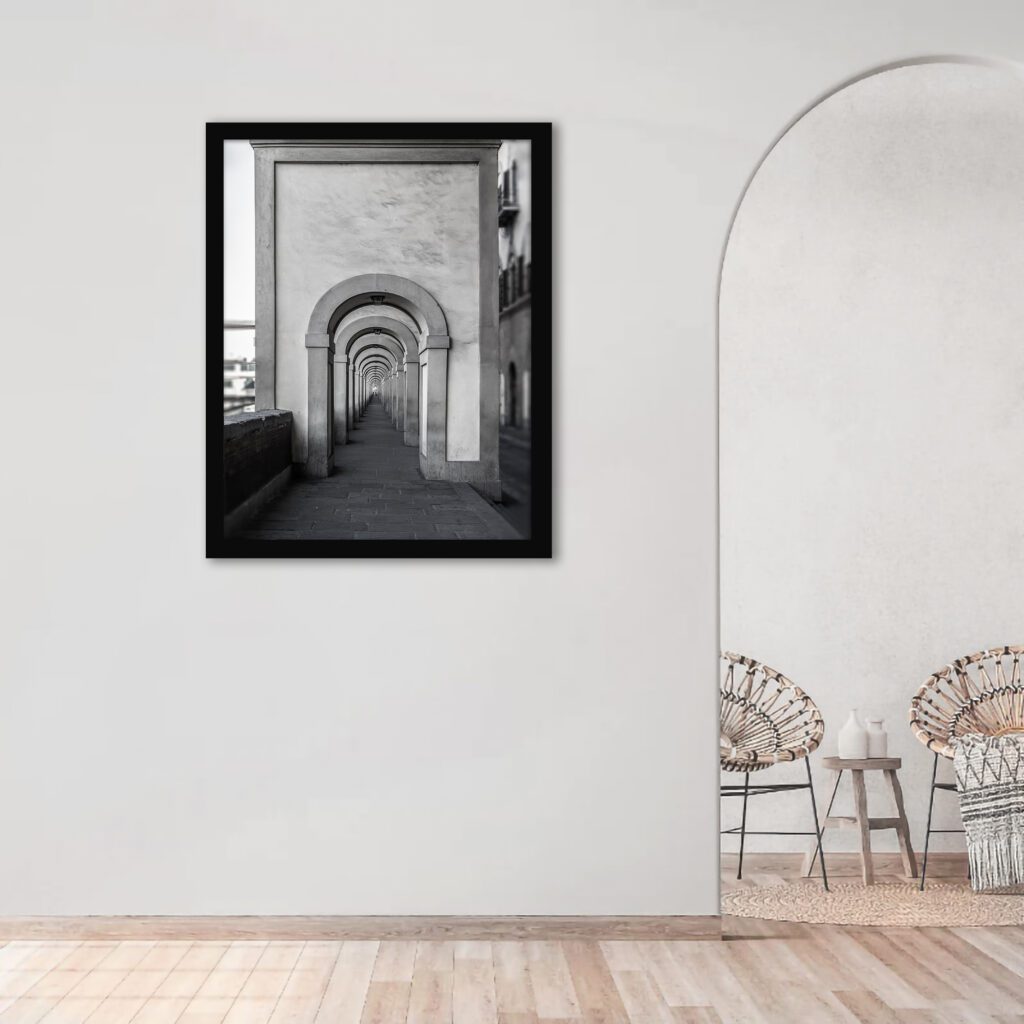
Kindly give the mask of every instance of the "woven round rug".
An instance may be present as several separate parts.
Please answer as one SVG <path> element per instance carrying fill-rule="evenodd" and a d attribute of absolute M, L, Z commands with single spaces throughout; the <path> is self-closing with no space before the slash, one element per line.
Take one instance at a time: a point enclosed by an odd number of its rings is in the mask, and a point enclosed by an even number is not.
<path fill-rule="evenodd" d="M 973 927 L 1008 925 L 1024 925 L 1024 893 L 981 894 L 973 892 L 968 883 L 929 882 L 922 893 L 916 883 L 881 883 L 870 886 L 849 882 L 831 882 L 829 892 L 823 891 L 820 881 L 802 881 L 780 885 L 731 891 L 722 895 L 722 913 L 739 917 L 802 923 L 904 927 L 919 926 Z"/>

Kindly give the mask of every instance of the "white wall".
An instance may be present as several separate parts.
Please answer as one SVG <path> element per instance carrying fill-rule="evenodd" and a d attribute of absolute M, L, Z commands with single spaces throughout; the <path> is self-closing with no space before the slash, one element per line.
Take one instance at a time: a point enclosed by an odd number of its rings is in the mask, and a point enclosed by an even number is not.
<path fill-rule="evenodd" d="M 721 298 L 722 644 L 764 660 L 800 683 L 820 705 L 827 726 L 822 753 L 835 754 L 838 731 L 853 706 L 885 717 L 893 753 L 904 757 L 902 780 L 916 840 L 923 841 L 932 757 L 906 726 L 910 698 L 927 676 L 954 658 L 988 646 L 1022 642 L 1024 613 L 1024 481 L 1019 470 L 1024 440 L 1024 355 L 1019 328 L 1024 321 L 1024 80 L 1008 69 L 941 63 L 893 69 L 850 86 L 818 105 L 788 132 L 757 172 L 740 208 L 725 257 Z M 772 829 L 796 829 L 809 823 L 806 793 L 773 802 Z M 938 795 L 939 827 L 958 827 L 955 798 Z M 830 836 L 829 846 L 853 848 L 855 837 Z M 785 848 L 786 840 L 762 840 L 752 848 Z M 877 814 L 892 813 L 879 785 Z M 959 838 L 939 838 L 937 848 L 964 845 Z M 893 833 L 885 832 L 875 842 L 895 849 Z"/>
<path fill-rule="evenodd" d="M 0 773 L 5 778 L 0 913 L 437 912 L 707 913 L 716 910 L 715 300 L 719 255 L 739 191 L 770 138 L 809 98 L 864 68 L 907 54 L 956 51 L 1018 54 L 1022 15 L 1013 0 L 965 5 L 794 2 L 555 4 L 525 0 L 513 16 L 473 0 L 355 5 L 107 1 L 5 9 L 0 41 L 0 96 L 9 158 L 0 161 L 4 215 L 5 411 L 12 427 L 5 466 Z M 556 560 L 550 563 L 205 562 L 203 554 L 203 120 L 205 119 L 550 119 L 556 121 Z M 643 391 L 622 384 L 641 365 L 647 372 Z M 627 362 L 623 346 L 643 337 L 641 359 Z"/>
<path fill-rule="evenodd" d="M 275 168 L 276 373 L 276 406 L 293 411 L 295 426 L 293 445 L 296 461 L 305 461 L 307 446 L 308 357 L 304 339 L 314 305 L 333 286 L 361 273 L 386 273 L 408 278 L 427 290 L 443 308 L 451 340 L 448 357 L 447 456 L 450 461 L 468 461 L 480 458 L 480 309 L 479 166 L 467 163 L 283 163 Z"/>

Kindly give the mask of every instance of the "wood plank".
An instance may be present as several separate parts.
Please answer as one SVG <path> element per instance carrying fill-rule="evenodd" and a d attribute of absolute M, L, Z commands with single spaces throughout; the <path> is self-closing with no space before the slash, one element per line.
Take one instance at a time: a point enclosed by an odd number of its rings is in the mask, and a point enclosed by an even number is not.
<path fill-rule="evenodd" d="M 401 982 L 412 983 L 417 947 L 417 942 L 388 940 L 380 943 L 371 981 L 378 982 Z"/>
<path fill-rule="evenodd" d="M 286 969 L 256 969 L 250 973 L 238 995 L 238 999 L 258 999 L 263 1000 L 272 999 L 275 1003 L 282 994 L 288 982 L 292 972 Z M 274 1009 L 273 1004 L 267 1014 Z"/>
<path fill-rule="evenodd" d="M 949 961 L 970 966 L 965 979 L 963 997 L 969 997 L 990 987 L 1004 994 L 1001 1000 L 990 990 L 985 1002 L 997 1012 L 1024 1013 L 1024 978 L 1021 973 L 989 955 L 972 956 L 975 947 L 948 929 L 922 929 L 922 940 L 931 943 L 932 948 L 937 947 L 949 955 Z M 991 929 L 996 933 L 1002 929 Z"/>
<path fill-rule="evenodd" d="M 493 957 L 490 942 L 460 942 L 455 944 L 454 953 L 452 1007 L 452 1024 L 497 1024 L 497 999 L 495 989 Z"/>
<path fill-rule="evenodd" d="M 187 1006 L 189 1000 L 182 998 L 151 998 L 145 1004 L 133 1020 L 131 1024 L 175 1024 Z"/>
<path fill-rule="evenodd" d="M 144 1004 L 145 1000 L 141 998 L 107 998 L 100 1006 L 88 1019 L 91 1024 L 130 1024 L 131 1020 L 138 1014 Z"/>
<path fill-rule="evenodd" d="M 519 942 L 496 942 L 491 944 L 497 1004 L 500 1024 L 532 1024 L 536 1019 L 536 1008 L 529 973 L 525 946 Z"/>
<path fill-rule="evenodd" d="M 294 968 L 303 950 L 305 943 L 301 941 L 295 941 L 289 942 L 277 941 L 273 943 L 268 943 L 262 952 L 256 964 L 256 970 L 290 970 Z"/>
<path fill-rule="evenodd" d="M 250 939 L 273 940 L 471 940 L 490 941 L 539 939 L 592 941 L 636 938 L 681 940 L 716 938 L 721 933 L 719 916 L 488 916 L 356 917 L 337 916 L 265 917 L 138 917 L 0 917 L 0 940 L 57 939 L 148 939 L 150 946 L 161 940 L 221 941 Z"/>
<path fill-rule="evenodd" d="M 580 1010 L 585 1017 L 599 1010 L 607 1021 L 624 1022 L 629 1018 L 608 964 L 599 945 L 575 941 L 560 944 Z"/>
<path fill-rule="evenodd" d="M 1008 989 L 993 984 L 977 970 L 977 960 L 970 956 L 962 958 L 929 935 L 927 929 L 906 928 L 902 929 L 885 929 L 886 939 L 907 951 L 923 968 L 925 975 L 936 974 L 940 977 L 942 986 L 951 988 L 957 995 L 941 997 L 937 991 L 928 993 L 944 1003 L 954 1003 L 967 998 L 976 998 L 992 1008 L 1007 1012 L 1019 1009 L 1019 1002 L 1009 997 L 1013 990 L 1020 987 L 1019 979 L 1010 976 Z"/>
<path fill-rule="evenodd" d="M 902 1019 L 895 1010 L 884 1001 L 875 991 L 858 989 L 849 991 L 839 991 L 835 993 L 837 1000 L 851 1012 L 855 1019 L 863 1024 L 901 1024 Z"/>
<path fill-rule="evenodd" d="M 231 997 L 217 997 L 198 997 L 189 1003 L 179 1019 L 177 1024 L 221 1024 L 234 1001 Z"/>
<path fill-rule="evenodd" d="M 637 947 L 646 971 L 655 984 L 664 1002 L 671 1008 L 686 1006 L 705 1006 L 711 1003 L 699 981 L 699 970 L 696 959 L 685 955 L 676 957 L 673 953 L 674 943 L 638 942 Z"/>
<path fill-rule="evenodd" d="M 723 1019 L 712 1007 L 674 1007 L 673 1013 L 676 1024 L 723 1024 Z"/>
<path fill-rule="evenodd" d="M 404 1024 L 409 1006 L 411 983 L 399 981 L 371 981 L 368 986 L 365 1000 L 360 1019 L 361 1024 Z"/>
<path fill-rule="evenodd" d="M 739 883 L 749 885 L 751 879 L 760 876 L 772 875 L 779 881 L 800 878 L 801 855 L 792 853 L 769 853 L 747 852 L 744 859 L 744 879 Z M 967 880 L 967 858 L 965 852 L 934 851 L 929 853 L 928 877 Z M 826 852 L 830 876 L 855 876 L 860 874 L 859 854 L 852 852 Z M 877 852 L 874 857 L 877 874 L 893 875 L 902 881 L 902 863 L 898 853 Z M 736 854 L 724 852 L 721 857 L 722 869 L 721 883 L 723 891 L 735 886 Z"/>
<path fill-rule="evenodd" d="M 0 1014 L 0 1020 L 5 1024 L 37 1024 L 59 1003 L 59 997 L 41 998 L 28 997 L 19 999 Z"/>
<path fill-rule="evenodd" d="M 902 759 L 898 757 L 854 759 L 846 759 L 835 756 L 822 757 L 821 763 L 823 767 L 835 771 L 847 770 L 854 771 L 877 770 L 899 770 L 902 765 Z"/>
<path fill-rule="evenodd" d="M 851 771 L 856 811 L 860 835 L 863 879 L 865 885 L 871 885 L 874 881 L 874 870 L 872 858 L 867 798 L 863 772 L 858 770 Z"/>
<path fill-rule="evenodd" d="M 44 1019 L 47 1024 L 83 1024 L 101 1005 L 102 999 L 93 997 L 80 997 L 68 996 L 59 1002 Z"/>
<path fill-rule="evenodd" d="M 453 1011 L 454 957 L 452 942 L 426 942 L 417 943 L 413 973 L 407 1024 L 451 1024 Z"/>
<path fill-rule="evenodd" d="M 208 977 L 209 971 L 197 970 L 176 970 L 170 972 L 153 995 L 157 998 L 193 998 Z"/>
<path fill-rule="evenodd" d="M 274 1010 L 277 1002 L 277 997 L 260 997 L 252 998 L 240 997 L 232 1005 L 224 1019 L 224 1024 L 266 1024 Z"/>
<path fill-rule="evenodd" d="M 531 941 L 525 944 L 531 986 L 538 1018 L 565 1019 L 578 1018 L 582 1015 L 570 970 L 560 943 L 552 941 Z"/>
<path fill-rule="evenodd" d="M 342 948 L 319 1006 L 316 1019 L 331 1024 L 358 1024 L 366 998 L 379 945 L 377 941 L 346 941 Z"/>
<path fill-rule="evenodd" d="M 895 1010 L 904 1009 L 921 1009 L 930 1007 L 929 999 L 874 955 L 859 939 L 865 929 L 836 929 L 831 930 L 830 941 L 837 954 L 861 980 L 861 986 L 875 992 L 885 1004 Z"/>
<path fill-rule="evenodd" d="M 229 943 L 211 942 L 205 941 L 193 945 L 183 957 L 177 966 L 175 970 L 202 970 L 209 971 L 217 965 L 229 949 Z"/>
<path fill-rule="evenodd" d="M 626 970 L 612 972 L 616 987 L 631 1024 L 674 1024 L 674 1015 L 646 970 Z"/>
<path fill-rule="evenodd" d="M 898 819 L 897 832 L 904 872 L 909 877 L 914 878 L 918 877 L 916 861 L 913 849 L 909 826 L 907 819 L 901 785 L 896 771 L 888 770 L 884 773 L 896 808 Z"/>
<path fill-rule="evenodd" d="M 267 949 L 268 943 L 264 941 L 237 941 L 231 943 L 223 953 L 216 965 L 218 969 L 249 970 L 254 969 Z"/>
<path fill-rule="evenodd" d="M 934 961 L 923 955 L 919 945 L 900 940 L 899 934 L 890 934 L 890 930 L 899 933 L 901 929 L 862 929 L 857 936 L 857 941 L 864 947 L 869 950 L 877 961 L 884 964 L 907 984 L 923 994 L 927 994 L 929 1001 L 954 1000 L 962 997 L 963 993 L 949 984 L 939 971 L 933 969 Z"/>

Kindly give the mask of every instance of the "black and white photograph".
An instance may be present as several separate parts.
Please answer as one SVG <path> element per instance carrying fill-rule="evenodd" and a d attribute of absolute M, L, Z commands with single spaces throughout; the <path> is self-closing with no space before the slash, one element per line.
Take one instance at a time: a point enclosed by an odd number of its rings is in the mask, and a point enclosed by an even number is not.
<path fill-rule="evenodd" d="M 207 127 L 209 289 L 208 296 L 208 554 L 212 556 L 551 556 L 550 312 L 550 124 L 338 124 L 290 125 L 210 123 Z"/>

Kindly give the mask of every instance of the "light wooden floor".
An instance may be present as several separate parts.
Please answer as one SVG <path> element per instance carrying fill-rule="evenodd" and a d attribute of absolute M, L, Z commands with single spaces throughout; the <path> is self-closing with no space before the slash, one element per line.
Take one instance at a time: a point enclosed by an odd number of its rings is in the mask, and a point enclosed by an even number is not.
<path fill-rule="evenodd" d="M 0 946 L 0 1024 L 80 1024 L 243 1024 L 327 1022 L 334 1024 L 626 1024 L 879 1022 L 883 1024 L 1006 1024 L 1024 1021 L 1024 929 L 857 929 L 728 921 L 725 941 L 230 941 L 91 941 L 13 940 Z M 795 873 L 794 863 L 749 857 L 743 884 L 770 884 Z"/>

